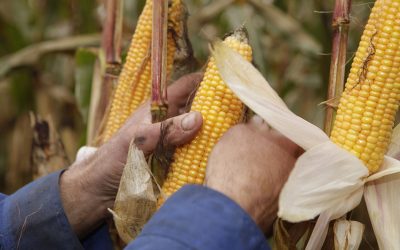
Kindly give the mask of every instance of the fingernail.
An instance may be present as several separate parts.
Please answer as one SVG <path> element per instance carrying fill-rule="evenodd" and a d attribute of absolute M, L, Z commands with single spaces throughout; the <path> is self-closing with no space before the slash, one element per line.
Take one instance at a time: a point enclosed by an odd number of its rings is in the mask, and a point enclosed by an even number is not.
<path fill-rule="evenodd" d="M 186 131 L 191 130 L 195 127 L 196 123 L 197 115 L 195 112 L 190 112 L 192 113 L 187 114 L 183 119 L 181 123 L 182 129 Z"/>

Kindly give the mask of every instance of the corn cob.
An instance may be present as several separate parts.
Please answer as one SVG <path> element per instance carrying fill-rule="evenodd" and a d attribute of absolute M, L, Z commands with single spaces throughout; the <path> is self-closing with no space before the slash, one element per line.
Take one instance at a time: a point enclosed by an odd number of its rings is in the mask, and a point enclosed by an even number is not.
<path fill-rule="evenodd" d="M 115 134 L 125 122 L 130 115 L 150 96 L 151 86 L 151 56 L 152 22 L 152 12 L 153 0 L 147 0 L 142 13 L 139 18 L 136 29 L 131 42 L 126 61 L 118 80 L 118 84 L 115 90 L 111 103 L 111 105 L 103 133 L 102 134 L 102 141 L 105 142 Z M 181 36 L 182 29 L 180 21 L 183 21 L 184 7 L 181 0 L 172 0 L 169 6 L 168 21 L 169 30 L 168 33 L 167 56 L 167 76 L 169 76 L 173 67 L 174 56 L 176 49 L 175 36 Z"/>
<path fill-rule="evenodd" d="M 375 172 L 379 169 L 389 144 L 400 97 L 400 52 L 399 48 L 400 30 L 400 2 L 392 0 L 377 0 L 371 12 L 370 17 L 364 31 L 349 74 L 344 91 L 342 95 L 331 135 L 332 141 L 355 155 L 365 163 L 371 173 Z"/>
<path fill-rule="evenodd" d="M 243 110 L 244 106 L 223 81 L 218 72 L 214 59 L 211 57 L 206 70 L 204 77 L 196 94 L 190 111 L 200 111 L 203 117 L 203 127 L 195 139 L 190 143 L 176 150 L 174 157 L 174 161 L 171 166 L 168 174 L 163 186 L 162 191 L 167 197 L 176 191 L 185 184 L 202 184 L 204 180 L 206 167 L 209 154 L 213 147 L 222 135 L 231 127 L 239 122 L 243 115 Z M 252 58 L 252 50 L 249 44 L 245 30 L 241 28 L 224 40 L 224 43 L 239 53 L 250 62 Z M 163 202 L 161 197 L 159 204 Z"/>

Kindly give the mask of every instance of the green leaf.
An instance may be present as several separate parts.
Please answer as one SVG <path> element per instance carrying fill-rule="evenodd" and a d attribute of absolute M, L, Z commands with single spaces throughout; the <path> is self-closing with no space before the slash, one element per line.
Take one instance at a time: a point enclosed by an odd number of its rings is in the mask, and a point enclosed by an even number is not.
<path fill-rule="evenodd" d="M 75 95 L 77 102 L 78 107 L 81 114 L 86 125 L 88 120 L 88 116 L 89 112 L 91 95 L 92 80 L 95 61 L 96 61 L 97 55 L 91 51 L 89 51 L 84 49 L 80 49 L 76 52 L 75 57 L 76 66 L 75 73 Z"/>

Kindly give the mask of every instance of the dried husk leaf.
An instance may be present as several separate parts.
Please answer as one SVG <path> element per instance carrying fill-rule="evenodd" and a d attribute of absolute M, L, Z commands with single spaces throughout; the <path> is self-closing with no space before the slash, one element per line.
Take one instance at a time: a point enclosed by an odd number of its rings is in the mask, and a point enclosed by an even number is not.
<path fill-rule="evenodd" d="M 324 236 L 330 220 L 341 217 L 360 203 L 364 189 L 364 185 L 367 181 L 400 172 L 400 168 L 395 159 L 386 157 L 384 165 L 387 164 L 391 166 L 389 170 L 383 170 L 373 175 L 368 178 L 368 170 L 359 159 L 332 143 L 322 130 L 292 113 L 253 65 L 243 59 L 234 51 L 219 42 L 215 44 L 213 53 L 221 76 L 231 89 L 245 104 L 261 117 L 272 127 L 306 150 L 297 163 L 282 191 L 279 202 L 279 217 L 290 222 L 299 222 L 311 219 L 320 215 L 309 242 L 309 249 L 317 249 L 323 244 Z"/>
<path fill-rule="evenodd" d="M 361 242 L 365 226 L 363 224 L 356 221 L 343 220 L 339 220 L 335 222 L 334 226 L 335 246 L 335 250 L 355 250 L 359 249 Z"/>
<path fill-rule="evenodd" d="M 333 144 L 332 142 L 328 141 L 310 149 L 299 158 L 288 180 L 281 193 L 279 204 L 279 209 L 278 216 L 283 218 L 291 222 L 299 222 L 312 219 L 321 213 L 330 210 L 331 219 L 338 218 L 357 205 L 362 198 L 362 192 L 358 192 L 364 183 L 362 179 L 368 177 L 368 171 L 359 159 Z M 343 202 L 346 197 L 351 198 L 358 202 L 348 207 L 348 202 Z M 332 175 L 338 181 L 330 180 Z"/>
<path fill-rule="evenodd" d="M 119 235 L 124 242 L 128 243 L 134 239 L 141 231 L 144 225 L 150 218 L 156 210 L 156 204 L 157 200 L 153 188 L 152 177 L 143 152 L 136 147 L 134 143 L 131 143 L 126 164 L 122 176 L 113 211 L 110 208 L 109 210 L 113 215 L 114 221 Z"/>
<path fill-rule="evenodd" d="M 400 216 L 399 212 L 400 202 L 400 194 L 399 190 L 400 184 L 400 174 L 393 174 L 368 183 L 366 186 L 364 196 L 370 217 L 371 223 L 373 227 L 378 244 L 380 249 L 387 250 L 400 249 Z M 400 126 L 397 126 L 394 130 L 391 143 L 388 151 L 388 155 L 398 158 L 400 154 Z M 384 165 L 382 166 L 383 171 L 395 168 L 396 161 L 392 158 L 386 157 Z"/>
<path fill-rule="evenodd" d="M 70 164 L 64 145 L 54 125 L 54 123 L 50 115 L 43 119 L 38 115 L 30 113 L 31 125 L 33 134 L 32 138 L 31 161 L 33 176 L 34 180 L 49 174 L 50 173 L 68 167 Z"/>
<path fill-rule="evenodd" d="M 317 250 L 321 249 L 323 245 L 328 232 L 328 227 L 329 223 L 332 218 L 330 214 L 329 214 L 325 212 L 319 216 L 310 238 L 307 244 L 305 249 L 308 250 Z"/>

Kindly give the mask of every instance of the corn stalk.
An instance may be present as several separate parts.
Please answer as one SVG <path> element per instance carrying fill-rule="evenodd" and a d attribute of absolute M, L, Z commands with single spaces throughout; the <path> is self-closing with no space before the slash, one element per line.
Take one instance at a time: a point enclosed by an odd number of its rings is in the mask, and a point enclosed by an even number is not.
<path fill-rule="evenodd" d="M 332 129 L 335 113 L 335 101 L 339 99 L 343 91 L 345 80 L 345 73 L 346 57 L 348 36 L 350 19 L 349 17 L 351 6 L 351 0 L 336 0 L 332 23 L 333 31 L 333 42 L 329 82 L 327 99 L 328 99 L 324 128 L 325 132 L 329 135 Z"/>
<path fill-rule="evenodd" d="M 159 122 L 166 119 L 168 107 L 167 92 L 167 44 L 168 22 L 168 0 L 153 0 L 153 18 L 152 41 L 151 53 L 152 57 L 152 89 L 151 99 L 152 101 L 151 106 L 152 122 Z"/>
<path fill-rule="evenodd" d="M 107 0 L 105 2 L 107 11 L 102 36 L 101 48 L 98 61 L 96 63 L 93 75 L 92 91 L 90 112 L 88 126 L 88 142 L 91 143 L 97 135 L 102 121 L 109 103 L 113 88 L 117 83 L 118 77 L 121 70 L 121 48 L 123 17 L 123 0 Z"/>

